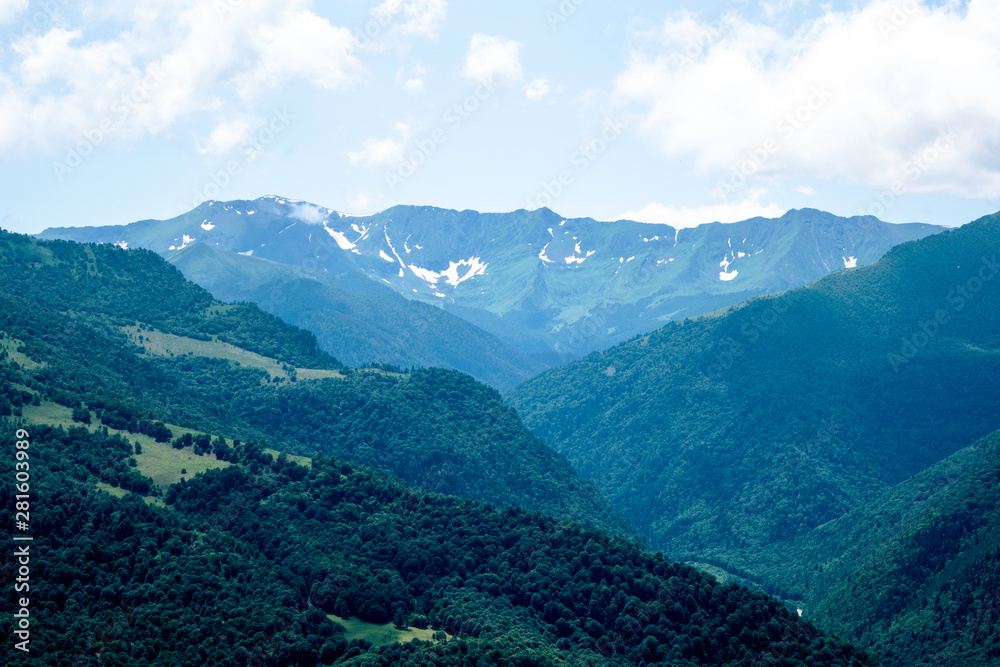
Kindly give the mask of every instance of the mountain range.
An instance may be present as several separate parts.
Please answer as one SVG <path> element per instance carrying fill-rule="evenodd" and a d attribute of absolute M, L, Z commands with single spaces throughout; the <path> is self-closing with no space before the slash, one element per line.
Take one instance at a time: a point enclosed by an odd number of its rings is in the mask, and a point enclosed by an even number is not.
<path fill-rule="evenodd" d="M 609 222 L 565 218 L 548 209 L 495 214 L 401 205 L 369 216 L 350 216 L 308 203 L 270 196 L 251 201 L 207 202 L 176 219 L 94 228 L 49 228 L 40 237 L 148 248 L 171 258 L 194 280 L 223 299 L 244 298 L 317 334 L 323 347 L 349 363 L 429 364 L 462 370 L 505 391 L 543 370 L 659 328 L 668 322 L 705 313 L 766 293 L 798 287 L 838 269 L 869 264 L 897 244 L 939 232 L 943 228 L 922 224 L 892 225 L 870 217 L 842 218 L 811 209 L 791 211 L 778 219 L 757 218 L 733 224 L 714 223 L 688 229 L 626 221 Z M 245 258 L 266 259 L 283 267 L 201 254 L 185 258 L 183 253 L 198 245 Z M 408 306 L 415 302 L 431 305 L 479 328 L 479 333 L 451 318 Z M 379 290 L 356 279 L 363 275 L 388 290 Z M 390 297 L 388 289 L 407 299 L 405 304 Z M 441 344 L 426 345 L 427 337 L 440 338 Z"/>

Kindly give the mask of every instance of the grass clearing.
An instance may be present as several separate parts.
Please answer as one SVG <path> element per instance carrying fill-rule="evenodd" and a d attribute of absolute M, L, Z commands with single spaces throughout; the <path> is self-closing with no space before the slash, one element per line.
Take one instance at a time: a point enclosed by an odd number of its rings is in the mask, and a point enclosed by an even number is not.
<path fill-rule="evenodd" d="M 7 354 L 6 361 L 18 363 L 23 369 L 32 370 L 45 366 L 45 364 L 34 361 L 26 355 L 18 351 L 24 342 L 9 336 L 4 332 L 0 332 L 0 350 L 6 351 Z"/>
<path fill-rule="evenodd" d="M 132 443 L 138 442 L 143 453 L 134 455 L 140 472 L 149 478 L 164 491 L 171 485 L 184 479 L 191 480 L 196 474 L 231 466 L 230 462 L 218 460 L 213 454 L 201 456 L 195 454 L 192 447 L 176 449 L 169 443 L 159 443 L 147 435 L 108 428 L 108 433 L 120 435 Z M 23 406 L 23 416 L 29 425 L 42 425 L 61 426 L 66 429 L 74 427 L 85 427 L 92 431 L 104 427 L 92 416 L 92 423 L 88 425 L 73 421 L 71 409 L 51 402 L 43 402 L 38 406 Z M 175 438 L 188 434 L 199 436 L 204 432 L 167 424 Z M 311 466 L 311 457 L 286 454 L 288 460 L 307 467 Z M 273 449 L 264 449 L 276 459 L 282 452 Z M 162 505 L 162 500 L 155 498 L 146 498 L 147 502 Z M 125 491 L 104 484 L 108 488 L 125 494 Z"/>
<path fill-rule="evenodd" d="M 210 358 L 224 359 L 242 366 L 264 370 L 274 379 L 290 380 L 290 376 L 286 366 L 278 361 L 218 340 L 203 341 L 152 330 L 140 330 L 136 325 L 122 328 L 132 343 L 144 348 L 147 356 L 180 356 L 189 355 Z M 343 374 L 338 370 L 295 369 L 298 380 L 313 380 L 329 378 L 344 378 Z"/>
<path fill-rule="evenodd" d="M 393 643 L 406 643 L 419 639 L 425 641 L 434 641 L 433 636 L 438 631 L 431 629 L 424 629 L 410 628 L 403 630 L 396 629 L 393 623 L 389 623 L 382 625 L 364 622 L 356 618 L 345 619 L 335 615 L 327 614 L 331 621 L 344 627 L 346 631 L 345 636 L 348 641 L 355 639 L 362 639 L 376 646 L 380 646 Z"/>
<path fill-rule="evenodd" d="M 311 468 L 312 460 L 310 457 L 296 455 L 285 453 L 286 459 L 289 461 L 294 461 L 296 464 Z M 264 452 L 272 455 L 276 460 L 283 452 L 265 447 Z"/>
<path fill-rule="evenodd" d="M 134 455 L 140 472 L 154 481 L 162 490 L 184 479 L 191 479 L 198 473 L 229 466 L 230 463 L 216 459 L 214 455 L 199 456 L 195 454 L 192 447 L 177 450 L 169 443 L 159 443 L 149 436 L 108 428 L 108 433 L 120 435 L 132 443 L 139 442 L 143 453 Z M 73 427 L 85 427 L 92 431 L 104 427 L 92 417 L 92 423 L 88 425 L 72 421 L 72 409 L 50 402 L 43 402 L 38 406 L 25 406 L 22 414 L 29 424 L 59 426 L 67 429 Z M 168 428 L 174 433 L 175 438 L 184 434 L 201 435 L 201 432 L 168 424 Z"/>
<path fill-rule="evenodd" d="M 168 443 L 157 443 L 151 437 L 128 434 L 129 439 L 145 438 L 141 440 L 142 454 L 135 455 L 140 472 L 154 481 L 162 490 L 184 479 L 192 479 L 196 474 L 231 466 L 229 462 L 216 459 L 214 455 L 197 456 L 191 448 L 175 449 Z"/>

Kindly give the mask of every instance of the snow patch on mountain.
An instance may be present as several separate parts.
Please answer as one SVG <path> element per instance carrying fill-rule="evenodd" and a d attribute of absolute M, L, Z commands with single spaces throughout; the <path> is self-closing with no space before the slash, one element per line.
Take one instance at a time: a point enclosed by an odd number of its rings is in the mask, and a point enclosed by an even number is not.
<path fill-rule="evenodd" d="M 455 287 L 464 282 L 480 275 L 485 275 L 488 264 L 484 263 L 479 257 L 470 257 L 469 259 L 449 262 L 449 267 L 443 271 L 437 272 L 411 264 L 408 268 L 417 276 L 430 285 L 437 285 L 443 278 L 446 283 Z"/>
<path fill-rule="evenodd" d="M 382 259 L 390 263 L 394 263 L 397 261 L 391 256 L 387 254 L 384 250 L 380 249 L 379 252 Z"/>
<path fill-rule="evenodd" d="M 195 241 L 196 239 L 185 234 L 182 237 L 183 244 L 179 247 L 172 245 L 169 248 L 169 250 L 182 250 Z"/>
<path fill-rule="evenodd" d="M 565 262 L 571 265 L 575 263 L 578 264 L 582 264 L 586 259 L 595 254 L 596 250 L 592 250 L 587 252 L 585 256 L 572 255 L 565 258 Z M 576 251 L 579 255 L 581 253 L 579 243 L 576 247 Z"/>
<path fill-rule="evenodd" d="M 844 262 L 846 268 L 857 268 L 857 257 L 852 256 L 848 258 L 846 257 L 842 258 Z"/>
<path fill-rule="evenodd" d="M 215 225 L 210 221 L 206 219 L 200 224 L 201 228 L 207 231 L 210 231 L 215 228 L 216 225 Z"/>
<path fill-rule="evenodd" d="M 539 259 L 546 263 L 555 263 L 547 256 L 546 251 L 549 245 L 548 242 L 542 249 L 538 255 Z"/>
<path fill-rule="evenodd" d="M 335 240 L 340 248 L 344 250 L 351 250 L 356 248 L 355 244 L 349 241 L 344 233 L 334 230 L 329 227 L 324 226 L 324 228 Z"/>

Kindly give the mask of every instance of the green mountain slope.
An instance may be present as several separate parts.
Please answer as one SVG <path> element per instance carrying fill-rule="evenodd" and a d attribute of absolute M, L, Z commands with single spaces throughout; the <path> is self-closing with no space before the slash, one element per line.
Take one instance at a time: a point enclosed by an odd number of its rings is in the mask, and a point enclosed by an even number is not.
<path fill-rule="evenodd" d="M 279 459 L 263 466 L 256 461 L 211 472 L 170 488 L 167 509 L 147 505 L 134 493 L 118 499 L 94 489 L 94 477 L 127 459 L 131 446 L 118 436 L 41 427 L 18 431 L 3 423 L 0 438 L 25 442 L 34 473 L 31 556 L 30 657 L 18 651 L 11 608 L 0 613 L 3 664 L 43 665 L 266 666 L 333 664 L 356 665 L 694 665 L 738 663 L 840 665 L 854 667 L 875 664 L 867 655 L 822 634 L 773 599 L 714 579 L 619 540 L 546 517 L 423 492 L 373 470 L 320 456 L 305 467 Z M 435 640 L 377 646 L 347 636 L 336 620 L 354 615 L 366 622 L 430 627 L 439 632 Z M 13 496 L 7 484 L 0 491 L 0 520 L 13 522 Z"/>
<path fill-rule="evenodd" d="M 885 666 L 1000 665 L 1000 459 L 1000 431 L 961 451 L 894 487 L 878 499 L 812 531 L 792 544 L 785 562 L 768 572 L 770 579 L 781 581 L 800 600 L 811 620 L 873 650 Z"/>
<path fill-rule="evenodd" d="M 510 393 L 509 399 L 536 434 L 563 454 L 644 532 L 671 556 L 759 571 L 755 564 L 780 562 L 790 540 L 879 496 L 883 491 L 1000 427 L 999 390 L 994 380 L 1000 370 L 1000 216 L 991 216 L 956 230 L 897 247 L 874 265 L 836 273 L 798 290 L 753 301 L 721 313 L 671 325 L 655 333 L 543 375 Z"/>
<path fill-rule="evenodd" d="M 96 228 L 55 228 L 44 231 L 42 237 L 143 247 L 163 253 L 201 243 L 228 253 L 238 253 L 337 275 L 348 273 L 366 276 L 408 298 L 446 309 L 550 367 L 659 328 L 666 322 L 709 312 L 762 294 L 800 286 L 840 268 L 874 262 L 894 245 L 938 233 L 942 228 L 924 224 L 893 225 L 868 217 L 842 218 L 811 209 L 790 211 L 779 219 L 757 218 L 732 224 L 713 223 L 687 229 L 625 221 L 601 222 L 589 218 L 567 219 L 548 209 L 495 214 L 401 205 L 371 216 L 349 216 L 304 202 L 267 196 L 253 201 L 209 202 L 175 219 Z"/>
<path fill-rule="evenodd" d="M 460 318 L 430 305 L 406 300 L 390 288 L 357 273 L 323 273 L 261 259 L 216 251 L 201 242 L 178 251 L 168 251 L 164 256 L 182 271 L 188 279 L 205 288 L 220 300 L 252 302 L 289 323 L 314 333 L 322 349 L 333 352 L 346 365 L 357 366 L 374 363 L 404 367 L 415 366 L 448 368 L 464 372 L 501 391 L 508 390 L 546 369 L 544 365 L 521 354 L 491 335 Z"/>
<path fill-rule="evenodd" d="M 47 400 L 78 408 L 82 402 L 107 426 L 162 422 L 205 431 L 246 442 L 265 440 L 290 452 L 304 454 L 320 451 L 383 467 L 415 484 L 502 505 L 516 505 L 634 536 L 634 530 L 563 459 L 534 438 L 496 392 L 454 371 L 422 370 L 410 375 L 346 369 L 320 350 L 313 335 L 287 325 L 253 305 L 226 305 L 217 301 L 152 252 L 60 242 L 44 242 L 6 233 L 0 235 L 0 326 L 19 359 L 10 379 Z"/>

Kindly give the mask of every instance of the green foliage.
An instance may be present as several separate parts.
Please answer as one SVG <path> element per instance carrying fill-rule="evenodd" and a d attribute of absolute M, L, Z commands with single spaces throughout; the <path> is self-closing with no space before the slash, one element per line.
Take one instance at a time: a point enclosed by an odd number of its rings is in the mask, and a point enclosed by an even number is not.
<path fill-rule="evenodd" d="M 382 467 L 414 483 L 439 492 L 457 494 L 501 505 L 518 505 L 636 537 L 636 532 L 590 485 L 582 482 L 565 460 L 530 435 L 498 393 L 455 371 L 425 370 L 404 377 L 381 371 L 347 371 L 345 377 L 274 384 L 265 370 L 236 365 L 229 360 L 190 355 L 148 357 L 109 321 L 151 322 L 181 337 L 208 331 L 206 323 L 246 316 L 247 320 L 231 327 L 230 338 L 264 341 L 250 347 L 264 350 L 272 344 L 283 348 L 283 357 L 321 369 L 333 361 L 315 350 L 314 338 L 250 307 L 221 305 L 158 257 L 146 251 L 128 252 L 112 246 L 84 246 L 63 242 L 43 242 L 5 233 L 0 238 L 0 253 L 59 258 L 61 264 L 0 263 L 0 273 L 11 276 L 11 286 L 31 291 L 31 300 L 0 290 L 0 330 L 23 343 L 24 353 L 39 366 L 11 371 L 21 382 L 48 399 L 76 408 L 83 401 L 106 427 L 147 434 L 162 443 L 175 439 L 166 423 L 249 443 L 268 443 L 293 453 L 308 455 L 318 450 Z M 196 453 L 227 460 L 242 456 L 228 445 L 199 441 Z M 181 435 L 177 447 L 196 446 L 190 436 Z M 156 299 L 133 297 L 136 290 L 158 295 Z M 50 291 L 37 286 L 46 282 L 54 286 Z M 87 259 L 86 272 L 77 265 Z M 155 302 L 149 311 L 136 310 Z"/>
<path fill-rule="evenodd" d="M 223 305 L 204 290 L 184 279 L 179 272 L 150 251 L 125 252 L 111 245 L 84 245 L 61 241 L 42 242 L 23 236 L 0 231 L 0 283 L 4 291 L 60 312 L 69 312 L 80 316 L 95 315 L 101 320 L 120 326 L 142 323 L 168 333 L 204 340 L 214 338 L 293 365 L 311 368 L 338 368 L 340 364 L 320 350 L 313 335 L 285 324 L 251 304 Z"/>
<path fill-rule="evenodd" d="M 768 574 L 786 580 L 809 611 L 810 619 L 872 649 L 886 666 L 929 667 L 945 664 L 1000 665 L 1000 486 L 1000 431 L 969 448 L 963 450 L 890 490 L 884 496 L 794 542 L 785 563 Z"/>
<path fill-rule="evenodd" d="M 660 331 L 545 374 L 512 392 L 508 398 L 535 433 L 558 451 L 649 536 L 653 544 L 680 558 L 751 569 L 785 559 L 788 541 L 844 514 L 1000 426 L 1000 386 L 994 381 L 1000 371 L 1000 278 L 995 268 L 1000 242 L 1000 216 L 993 216 L 952 231 L 898 247 L 874 265 L 833 274 L 805 288 L 755 300 L 722 313 L 670 325 Z M 946 324 L 930 325 L 944 311 Z M 976 290 L 959 301 L 960 290 Z"/>
<path fill-rule="evenodd" d="M 72 409 L 85 404 L 106 425 L 95 429 L 32 427 L 30 455 L 33 499 L 32 657 L 15 654 L 10 611 L 0 614 L 2 664 L 275 667 L 340 663 L 364 665 L 576 665 L 809 664 L 855 667 L 874 664 L 868 656 L 820 632 L 770 597 L 727 584 L 598 530 L 508 505 L 536 506 L 625 532 L 629 528 L 574 476 L 568 465 L 528 434 L 496 392 L 451 371 L 421 371 L 401 377 L 383 371 L 349 372 L 345 378 L 276 385 L 265 381 L 266 372 L 204 357 L 146 358 L 110 325 L 121 308 L 61 310 L 38 290 L 31 300 L 1 292 L 0 329 L 23 343 L 33 367 L 0 362 L 0 393 L 14 411 L 44 395 Z M 198 435 L 179 434 L 179 444 L 227 456 L 231 464 L 168 487 L 163 509 L 138 498 L 152 493 L 152 480 L 132 464 L 135 449 L 129 439 L 106 432 L 110 424 L 166 442 L 174 437 L 166 423 L 197 426 Z M 345 638 L 328 613 L 379 624 L 412 617 L 435 630 L 436 643 L 417 641 L 378 647 Z M 326 448 L 377 463 L 432 488 L 497 498 L 495 505 L 417 489 L 388 474 L 318 453 L 308 468 L 267 452 L 263 441 Z M 59 258 L 74 255 L 62 245 L 37 243 L 22 270 L 76 266 Z M 86 271 L 104 277 L 90 287 L 111 294 L 126 288 L 97 260 Z M 16 505 L 11 485 L 0 485 L 0 522 L 12 526 Z M 181 316 L 161 303 L 150 316 L 165 327 Z M 94 490 L 97 483 L 135 492 L 120 498 Z M 203 324 L 194 319 L 176 335 L 198 334 Z M 14 441 L 13 427 L 0 422 L 0 441 Z M 278 324 L 271 340 L 296 340 Z"/>
<path fill-rule="evenodd" d="M 320 455 L 308 470 L 280 457 L 253 474 L 254 465 L 216 470 L 171 487 L 166 498 L 172 510 L 147 505 L 134 495 L 117 498 L 93 491 L 93 475 L 126 463 L 130 447 L 122 438 L 87 431 L 38 428 L 30 435 L 37 508 L 33 513 L 32 613 L 45 620 L 33 626 L 31 661 L 13 653 L 10 611 L 0 615 L 3 664 L 56 665 L 313 665 L 360 659 L 357 664 L 541 664 L 713 664 L 767 660 L 776 665 L 814 664 L 859 667 L 873 662 L 847 645 L 824 636 L 771 598 L 713 580 L 690 568 L 639 550 L 634 544 L 542 515 L 485 505 L 412 488 L 386 474 Z M 439 646 L 425 642 L 377 647 L 358 642 L 347 643 L 326 615 L 333 613 L 382 624 L 415 613 L 454 638 Z M 13 522 L 13 492 L 0 486 L 0 521 Z M 14 429 L 2 427 L 0 437 L 11 442 Z"/>

